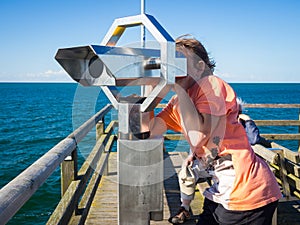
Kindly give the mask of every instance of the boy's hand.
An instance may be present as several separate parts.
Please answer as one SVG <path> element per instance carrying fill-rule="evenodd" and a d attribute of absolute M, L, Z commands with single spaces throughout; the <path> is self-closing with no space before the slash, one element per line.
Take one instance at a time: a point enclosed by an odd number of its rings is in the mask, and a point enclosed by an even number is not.
<path fill-rule="evenodd" d="M 191 166 L 192 165 L 194 160 L 194 156 L 190 154 L 186 159 L 185 161 L 185 165 L 187 166 Z"/>

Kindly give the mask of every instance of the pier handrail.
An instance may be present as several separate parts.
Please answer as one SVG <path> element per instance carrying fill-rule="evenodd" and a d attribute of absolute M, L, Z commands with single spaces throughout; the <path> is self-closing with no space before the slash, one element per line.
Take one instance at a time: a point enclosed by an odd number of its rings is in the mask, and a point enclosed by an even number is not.
<path fill-rule="evenodd" d="M 286 104 L 274 103 L 270 104 L 266 103 L 247 103 L 249 104 L 244 104 L 244 107 L 247 108 L 300 108 L 300 104 Z"/>
<path fill-rule="evenodd" d="M 71 219 L 76 220 L 78 224 L 82 224 L 77 221 L 84 221 L 86 217 L 90 207 L 102 175 L 108 172 L 107 166 L 109 154 L 116 136 L 112 133 L 114 128 L 117 124 L 116 120 L 111 122 L 107 127 L 104 132 L 98 139 L 96 143 L 91 152 L 81 167 L 76 176 L 71 176 L 72 178 L 65 188 L 62 194 L 62 198 L 54 211 L 48 220 L 47 224 L 68 224 Z M 63 180 L 66 176 L 68 180 L 68 173 L 72 170 L 68 169 L 65 175 L 62 168 L 62 178 Z M 77 173 L 77 171 L 72 171 L 71 173 Z M 68 164 L 68 161 L 64 162 Z"/>
<path fill-rule="evenodd" d="M 3 224 L 7 223 L 10 219 L 26 202 L 46 180 L 65 159 L 68 156 L 75 150 L 77 145 L 88 132 L 95 126 L 97 122 L 101 120 L 104 116 L 111 108 L 111 104 L 108 104 L 101 110 L 93 116 L 81 126 L 72 133 L 67 137 L 61 141 L 30 166 L 15 178 L 6 185 L 0 190 L 0 217 Z"/>
<path fill-rule="evenodd" d="M 265 134 L 267 133 L 261 133 L 261 137 L 262 136 L 270 140 L 298 140 L 299 144 L 298 145 L 298 149 L 300 152 L 300 104 L 245 104 L 244 107 L 245 108 L 292 108 L 299 109 L 299 119 L 297 120 L 266 120 L 268 119 L 262 120 L 254 120 L 257 126 L 298 126 L 299 133 L 287 133 L 283 134 L 277 133 L 271 133 Z M 159 104 L 157 108 L 162 108 L 167 104 Z"/>
<path fill-rule="evenodd" d="M 266 148 L 260 145 L 252 146 L 256 154 L 263 158 L 268 163 L 275 174 L 278 182 L 282 187 L 284 196 L 286 200 L 295 199 L 290 196 L 296 196 L 298 200 L 300 197 L 300 145 L 298 145 L 298 152 L 288 149 L 274 142 L 271 142 L 272 148 Z M 293 134 L 260 134 L 270 140 L 298 140 L 300 144 L 300 110 L 299 112 L 299 120 L 254 120 L 258 126 L 299 126 L 299 133 Z M 247 108 L 296 108 L 300 109 L 300 104 L 245 104 L 244 107 Z M 177 134 L 166 134 L 164 139 L 171 140 L 183 140 L 184 136 L 181 134 L 175 133 Z M 161 108 L 164 107 L 164 104 L 161 104 L 157 107 Z"/>
<path fill-rule="evenodd" d="M 275 103 L 270 104 L 264 103 L 248 103 L 243 105 L 245 106 L 243 107 L 248 108 L 300 108 L 300 104 L 283 104 L 277 103 L 279 104 Z M 157 108 L 162 108 L 167 104 L 161 103 L 159 104 L 158 104 Z"/>
<path fill-rule="evenodd" d="M 106 169 L 110 149 L 116 137 L 112 132 L 117 123 L 116 121 L 112 121 L 104 131 L 104 117 L 113 106 L 109 104 L 102 109 L 77 129 L 56 145 L 18 176 L 0 190 L 0 223 L 6 223 L 26 202 L 57 168 L 61 165 L 62 193 L 62 198 L 55 210 L 50 217 L 47 224 L 66 224 L 75 220 L 76 224 L 84 223 L 94 196 L 102 175 Z M 271 147 L 280 149 L 278 152 L 256 146 L 255 149 L 257 154 L 264 158 L 273 167 L 279 182 L 285 189 L 285 193 L 289 192 L 300 198 L 300 155 L 273 142 Z M 99 133 L 96 144 L 79 170 L 77 170 L 77 145 L 95 126 L 99 128 L 95 130 Z M 245 107 L 254 108 L 300 108 L 300 104 L 246 104 Z M 277 124 L 295 126 L 299 126 L 299 121 L 295 120 L 290 124 L 285 124 L 285 121 L 277 120 L 275 121 L 269 120 L 271 124 L 266 124 L 267 126 Z M 165 139 L 175 140 L 184 139 L 182 135 L 178 134 L 166 134 Z M 267 120 L 262 122 L 257 120 L 258 124 L 265 124 Z M 282 168 L 286 170 L 283 174 L 279 169 Z"/>

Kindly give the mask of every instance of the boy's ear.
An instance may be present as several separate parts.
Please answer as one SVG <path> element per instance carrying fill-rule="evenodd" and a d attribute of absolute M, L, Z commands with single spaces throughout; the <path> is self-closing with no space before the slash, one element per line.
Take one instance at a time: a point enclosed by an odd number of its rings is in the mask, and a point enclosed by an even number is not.
<path fill-rule="evenodd" d="M 200 60 L 199 60 L 197 64 L 197 68 L 200 73 L 203 73 L 205 69 L 205 65 L 206 66 L 204 61 Z"/>

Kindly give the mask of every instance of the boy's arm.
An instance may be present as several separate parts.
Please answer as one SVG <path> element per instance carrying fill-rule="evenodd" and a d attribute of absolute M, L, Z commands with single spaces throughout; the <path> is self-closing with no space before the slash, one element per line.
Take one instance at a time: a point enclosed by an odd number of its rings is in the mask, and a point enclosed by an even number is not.
<path fill-rule="evenodd" d="M 178 97 L 183 125 L 183 129 L 186 131 L 187 137 L 193 151 L 197 146 L 197 148 L 207 141 L 210 137 L 211 132 L 216 128 L 220 120 L 220 117 L 204 113 L 199 112 L 185 90 L 180 87 L 174 87 Z"/>
<path fill-rule="evenodd" d="M 167 129 L 173 130 L 173 131 L 177 132 L 181 132 L 182 130 L 180 125 L 180 121 L 178 117 L 174 115 L 174 108 L 177 103 L 177 97 L 175 94 L 170 100 L 164 109 L 150 121 L 149 127 L 150 131 L 150 136 L 152 137 L 161 135 L 167 131 Z"/>
<path fill-rule="evenodd" d="M 150 130 L 150 137 L 160 136 L 161 135 L 167 131 L 167 127 L 166 124 L 163 119 L 162 119 L 158 117 L 154 117 L 150 122 L 149 126 Z"/>

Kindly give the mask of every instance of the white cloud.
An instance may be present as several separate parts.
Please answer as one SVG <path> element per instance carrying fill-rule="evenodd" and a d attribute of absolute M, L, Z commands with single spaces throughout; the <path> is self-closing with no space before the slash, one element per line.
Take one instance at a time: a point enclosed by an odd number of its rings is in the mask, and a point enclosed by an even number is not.
<path fill-rule="evenodd" d="M 47 75 L 57 75 L 62 74 L 66 75 L 66 72 L 65 71 L 61 69 L 62 70 L 55 71 L 50 69 L 50 70 L 45 71 L 44 74 Z"/>
<path fill-rule="evenodd" d="M 254 74 L 236 74 L 224 72 L 220 72 L 215 74 L 224 80 L 229 83 L 233 83 L 238 82 L 236 83 L 243 82 L 249 82 L 253 83 L 258 82 L 268 82 L 268 81 L 267 77 L 262 76 L 258 76 Z"/>
<path fill-rule="evenodd" d="M 31 72 L 25 73 L 19 74 L 21 73 L 12 74 L 4 73 L 0 73 L 0 82 L 71 82 L 73 81 L 65 71 L 61 69 L 59 70 L 54 70 L 50 69 L 45 71 L 35 73 Z"/>
<path fill-rule="evenodd" d="M 234 82 L 243 80 L 241 79 L 242 77 L 236 75 L 231 73 L 228 73 L 224 72 L 226 73 L 219 72 L 218 74 L 218 72 L 215 74 L 227 82 Z"/>

